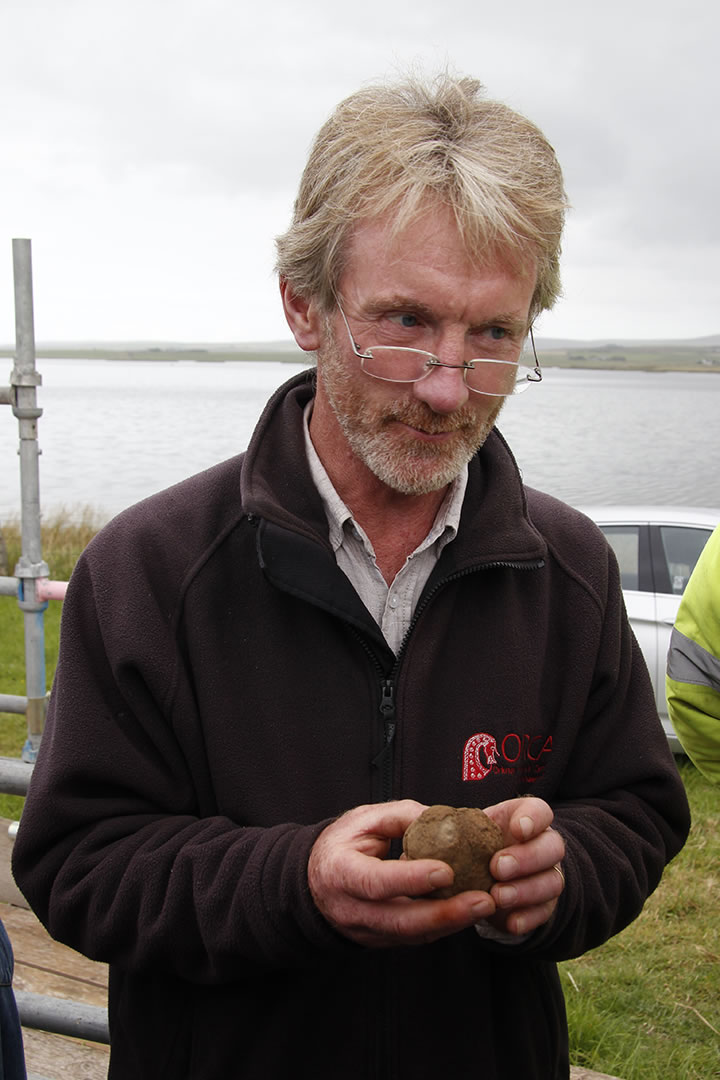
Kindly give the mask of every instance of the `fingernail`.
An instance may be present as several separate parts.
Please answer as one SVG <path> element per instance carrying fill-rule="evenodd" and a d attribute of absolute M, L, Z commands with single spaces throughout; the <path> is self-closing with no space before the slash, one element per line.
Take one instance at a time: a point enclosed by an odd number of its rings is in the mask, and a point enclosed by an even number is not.
<path fill-rule="evenodd" d="M 486 900 L 483 900 L 474 905 L 471 910 L 473 918 L 481 919 L 487 917 L 493 913 L 493 906 L 491 902 Z"/>
<path fill-rule="evenodd" d="M 434 888 L 440 888 L 452 884 L 453 878 L 454 877 L 452 871 L 448 868 L 439 868 L 430 872 L 429 877 L 429 883 Z"/>
<path fill-rule="evenodd" d="M 495 894 L 497 902 L 500 907 L 508 907 L 512 905 L 516 899 L 517 895 L 517 889 L 513 886 L 503 886 L 498 889 Z"/>
<path fill-rule="evenodd" d="M 532 819 L 526 816 L 521 817 L 519 822 L 522 835 L 524 839 L 528 839 L 532 834 L 534 827 Z"/>
<path fill-rule="evenodd" d="M 498 858 L 496 870 L 496 876 L 500 878 L 509 878 L 516 872 L 517 864 L 514 857 L 505 855 Z"/>

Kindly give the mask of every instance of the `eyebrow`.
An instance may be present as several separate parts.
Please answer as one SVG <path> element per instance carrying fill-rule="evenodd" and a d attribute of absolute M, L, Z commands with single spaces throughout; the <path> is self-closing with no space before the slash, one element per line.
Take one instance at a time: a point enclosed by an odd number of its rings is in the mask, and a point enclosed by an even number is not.
<path fill-rule="evenodd" d="M 437 315 L 432 308 L 420 301 L 405 295 L 396 294 L 390 297 L 375 299 L 364 305 L 365 312 L 370 315 L 380 315 L 389 309 L 408 310 L 436 319 Z"/>
<path fill-rule="evenodd" d="M 515 314 L 511 313 L 499 313 L 493 318 L 485 321 L 481 326 L 492 326 L 497 325 L 509 330 L 510 332 L 525 336 L 529 333 L 531 324 L 528 319 L 520 318 Z"/>
<path fill-rule="evenodd" d="M 374 299 L 364 305 L 365 313 L 370 316 L 380 315 L 389 309 L 396 310 L 408 310 L 419 314 L 433 321 L 438 321 L 438 316 L 434 309 L 423 302 L 405 295 L 397 294 L 390 297 Z M 517 335 L 526 336 L 529 332 L 531 322 L 523 318 L 519 318 L 515 313 L 505 313 L 501 312 L 469 328 L 471 332 L 491 326 L 498 325 Z"/>

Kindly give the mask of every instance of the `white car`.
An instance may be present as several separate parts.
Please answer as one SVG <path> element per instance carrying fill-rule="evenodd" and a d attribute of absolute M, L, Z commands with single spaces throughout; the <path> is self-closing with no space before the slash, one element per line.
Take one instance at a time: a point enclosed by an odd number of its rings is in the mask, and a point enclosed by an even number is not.
<path fill-rule="evenodd" d="M 665 669 L 670 637 L 682 594 L 703 547 L 720 520 L 720 509 L 665 506 L 633 506 L 584 506 L 578 507 L 598 524 L 613 548 L 620 567 L 622 587 L 629 619 L 644 656 L 653 684 L 659 715 L 673 752 L 683 752 L 668 716 L 665 692 Z"/>

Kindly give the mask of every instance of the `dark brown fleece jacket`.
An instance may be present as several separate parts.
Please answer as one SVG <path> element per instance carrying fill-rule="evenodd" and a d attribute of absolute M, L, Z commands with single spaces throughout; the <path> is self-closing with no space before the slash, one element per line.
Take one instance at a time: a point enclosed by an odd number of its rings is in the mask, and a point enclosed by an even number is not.
<path fill-rule="evenodd" d="M 111 1079 L 145 1080 L 312 1077 L 316 1080 L 455 1078 L 555 1080 L 568 1077 L 567 1030 L 555 962 L 597 946 L 634 919 L 687 834 L 689 808 L 657 716 L 645 666 L 625 618 L 616 565 L 602 535 L 583 515 L 522 485 L 512 455 L 496 432 L 473 460 L 458 538 L 446 547 L 428 584 L 399 657 L 395 658 L 331 554 L 322 505 L 311 483 L 303 449 L 301 416 L 312 382 L 299 376 L 270 400 L 248 452 L 125 511 L 92 542 L 75 570 L 63 615 L 61 655 L 43 744 L 13 856 L 17 882 L 52 935 L 111 967 Z M 471 930 L 426 946 L 381 951 L 354 946 L 333 932 L 314 907 L 305 878 L 309 850 L 325 823 L 355 804 L 400 797 L 460 806 L 484 806 L 525 793 L 548 800 L 567 845 L 565 891 L 552 921 L 518 944 L 491 942 Z"/>

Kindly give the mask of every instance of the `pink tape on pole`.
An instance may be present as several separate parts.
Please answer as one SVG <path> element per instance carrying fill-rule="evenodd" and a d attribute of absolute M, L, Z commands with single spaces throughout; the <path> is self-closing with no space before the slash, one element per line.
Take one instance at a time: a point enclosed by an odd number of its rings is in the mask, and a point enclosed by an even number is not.
<path fill-rule="evenodd" d="M 38 578 L 35 583 L 37 599 L 45 601 L 50 600 L 64 600 L 65 595 L 68 583 L 63 581 L 56 581 L 42 578 Z"/>

